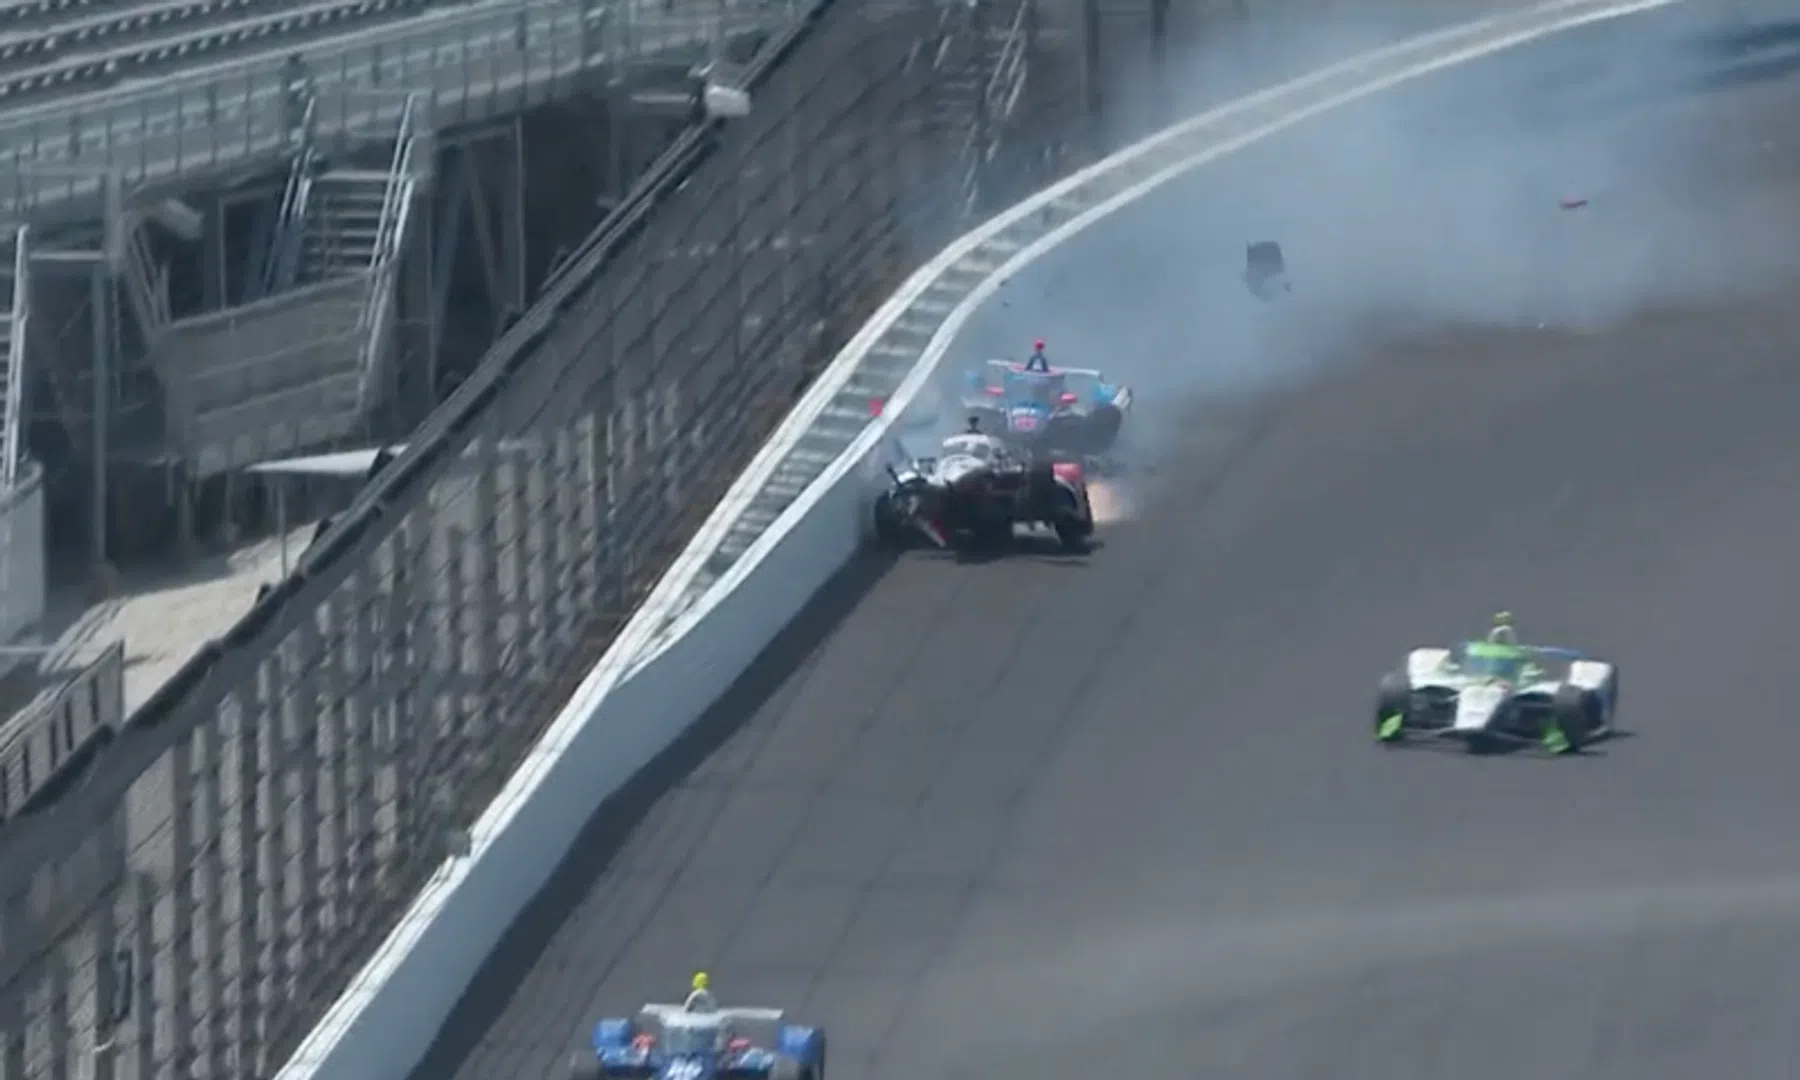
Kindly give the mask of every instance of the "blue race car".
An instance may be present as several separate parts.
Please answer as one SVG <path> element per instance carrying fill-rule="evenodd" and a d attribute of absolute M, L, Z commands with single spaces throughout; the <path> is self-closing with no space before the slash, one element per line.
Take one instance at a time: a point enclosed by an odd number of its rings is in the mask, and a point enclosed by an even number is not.
<path fill-rule="evenodd" d="M 822 1029 L 786 1023 L 783 1010 L 762 1008 L 721 1008 L 709 989 L 709 977 L 703 972 L 694 975 L 692 990 L 683 1004 L 648 1004 L 635 1017 L 602 1019 L 593 1030 L 591 1049 L 576 1053 L 571 1068 L 571 1080 L 601 1080 L 612 1077 L 664 1080 L 824 1080 L 826 1039 Z"/>
<path fill-rule="evenodd" d="M 981 369 L 967 374 L 968 391 L 963 404 L 982 432 L 998 436 L 1021 449 L 1093 457 L 1106 454 L 1115 444 L 1132 401 L 1130 389 L 1111 383 L 1098 370 L 1051 367 L 1040 340 L 1024 364 L 992 359 Z"/>

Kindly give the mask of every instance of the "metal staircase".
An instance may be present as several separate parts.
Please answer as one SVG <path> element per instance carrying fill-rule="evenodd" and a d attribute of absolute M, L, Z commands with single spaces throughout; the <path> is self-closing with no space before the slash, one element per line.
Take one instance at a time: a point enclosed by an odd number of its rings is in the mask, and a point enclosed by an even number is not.
<path fill-rule="evenodd" d="M 391 185 L 389 171 L 340 168 L 322 173 L 310 182 L 304 229 L 300 238 L 295 284 L 305 286 L 368 271 L 377 262 Z"/>
<path fill-rule="evenodd" d="M 124 256 L 121 269 L 122 293 L 134 316 L 146 342 L 154 342 L 171 321 L 168 268 L 158 261 L 152 252 L 141 221 L 127 219 L 124 230 Z"/>
<path fill-rule="evenodd" d="M 430 167 L 429 131 L 418 98 L 407 99 L 387 169 L 362 169 L 329 163 L 306 142 L 296 156 L 264 282 L 281 290 L 253 303 L 170 323 L 150 351 L 165 392 L 168 440 L 197 476 L 211 475 L 271 457 L 313 449 L 357 433 L 389 382 L 397 273 L 423 171 Z"/>
<path fill-rule="evenodd" d="M 343 230 L 335 255 L 341 259 L 347 252 L 366 251 L 367 289 L 363 329 L 365 336 L 363 375 L 359 393 L 359 407 L 365 411 L 376 404 L 381 389 L 387 384 L 394 340 L 395 302 L 400 267 L 422 178 L 432 165 L 433 148 L 421 98 L 409 97 L 400 123 L 394 158 L 382 182 L 380 206 L 366 243 L 361 240 L 355 203 L 341 187 L 332 205 L 338 207 L 334 227 Z"/>
<path fill-rule="evenodd" d="M 30 298 L 29 251 L 29 228 L 20 225 L 14 233 L 11 257 L 0 280 L 5 285 L 0 300 L 9 303 L 4 315 L 0 315 L 0 355 L 4 362 L 0 379 L 0 491 L 10 491 L 19 481 L 24 451 L 22 401 L 25 390 L 25 365 L 28 340 Z"/>
<path fill-rule="evenodd" d="M 259 295 L 272 295 L 285 291 L 294 285 L 312 181 L 318 165 L 318 155 L 315 143 L 317 97 L 308 97 L 297 133 L 298 141 L 270 244 Z"/>

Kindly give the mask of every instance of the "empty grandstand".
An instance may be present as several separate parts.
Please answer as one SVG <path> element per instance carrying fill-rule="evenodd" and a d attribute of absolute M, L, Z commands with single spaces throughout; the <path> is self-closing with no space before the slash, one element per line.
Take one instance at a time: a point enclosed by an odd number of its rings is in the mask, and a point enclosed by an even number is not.
<path fill-rule="evenodd" d="M 644 101 L 690 93 L 696 66 L 739 57 L 792 16 L 794 3 L 668 0 L 0 0 L 0 674 L 15 673 L 0 708 L 38 709 L 75 658 L 122 641 L 118 691 L 124 713 L 142 703 L 200 644 L 237 620 L 297 559 L 323 517 L 349 500 L 368 471 L 352 474 L 286 467 L 281 460 L 403 438 L 527 304 L 572 237 L 588 231 L 690 117 Z M 84 761 L 22 719 L 0 741 L 15 749 L 8 798 L 44 779 L 45 762 Z M 570 126 L 594 136 L 569 144 Z"/>
<path fill-rule="evenodd" d="M 215 63 L 232 55 L 276 48 L 302 50 L 314 39 L 405 19 L 428 8 L 449 6 L 459 0 L 164 0 L 150 3 L 100 0 L 77 4 L 56 4 L 35 0 L 0 8 L 0 110 L 60 96 L 166 76 L 191 66 Z"/>

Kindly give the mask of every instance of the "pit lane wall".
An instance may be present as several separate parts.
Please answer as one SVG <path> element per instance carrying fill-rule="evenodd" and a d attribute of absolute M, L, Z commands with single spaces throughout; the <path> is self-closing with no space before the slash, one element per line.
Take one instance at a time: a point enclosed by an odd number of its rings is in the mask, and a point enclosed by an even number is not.
<path fill-rule="evenodd" d="M 1324 68 L 1177 124 L 1061 181 L 973 230 L 916 273 L 847 346 L 764 448 L 475 827 L 467 855 L 445 862 L 388 940 L 278 1075 L 279 1080 L 390 1080 L 407 1075 L 425 1054 L 467 986 L 515 918 L 538 892 L 602 802 L 689 728 L 865 542 L 871 500 L 892 457 L 894 432 L 930 421 L 934 404 L 924 392 L 960 328 L 1004 280 L 1078 233 L 1178 176 L 1318 114 L 1419 77 L 1579 26 L 1680 3 L 1676 0 L 1555 0 L 1407 41 Z M 843 439 L 844 445 L 722 574 L 715 557 L 720 544 L 793 460 L 835 399 L 864 385 L 879 344 L 903 324 L 921 344 L 897 377 L 884 414 Z"/>

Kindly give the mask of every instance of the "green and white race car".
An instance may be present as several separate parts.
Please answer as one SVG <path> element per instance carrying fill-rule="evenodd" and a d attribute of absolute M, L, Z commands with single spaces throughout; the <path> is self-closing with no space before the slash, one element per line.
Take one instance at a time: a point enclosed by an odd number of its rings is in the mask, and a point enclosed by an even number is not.
<path fill-rule="evenodd" d="M 1376 738 L 1386 744 L 1400 743 L 1415 735 L 1456 740 L 1473 750 L 1530 745 L 1556 755 L 1573 751 L 1613 733 L 1619 681 L 1616 665 L 1568 648 L 1520 645 L 1507 613 L 1500 613 L 1486 637 L 1449 647 L 1417 648 L 1409 652 L 1404 669 L 1382 678 L 1374 717 Z"/>

